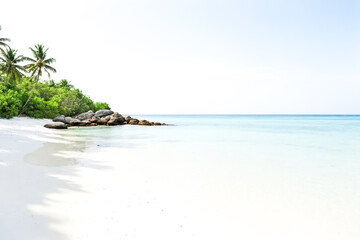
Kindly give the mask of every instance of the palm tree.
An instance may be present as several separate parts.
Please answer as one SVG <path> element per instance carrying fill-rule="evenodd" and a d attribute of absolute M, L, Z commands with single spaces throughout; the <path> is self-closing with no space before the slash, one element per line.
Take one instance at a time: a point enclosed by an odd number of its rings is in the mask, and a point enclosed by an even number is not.
<path fill-rule="evenodd" d="M 0 45 L 0 49 L 3 49 L 1 47 L 8 47 L 8 45 L 4 42 L 10 41 L 10 39 L 6 38 L 0 38 Z M 1 25 L 0 27 L 0 32 L 1 30 Z"/>
<path fill-rule="evenodd" d="M 7 75 L 11 81 L 15 81 L 25 74 L 22 73 L 26 71 L 24 67 L 17 64 L 24 61 L 25 59 L 22 55 L 16 56 L 17 52 L 18 51 L 10 48 L 6 48 L 6 50 L 0 49 L 0 67 L 1 71 Z"/>
<path fill-rule="evenodd" d="M 23 106 L 21 111 L 20 114 L 21 114 L 31 98 L 39 80 L 44 70 L 47 74 L 50 79 L 50 73 L 49 71 L 56 73 L 56 69 L 50 66 L 50 64 L 54 63 L 56 61 L 54 58 L 50 58 L 46 59 L 46 54 L 49 48 L 45 49 L 43 45 L 37 44 L 34 49 L 30 47 L 29 49 L 32 51 L 34 59 L 28 57 L 24 57 L 24 59 L 32 63 L 25 65 L 25 67 L 31 74 L 31 78 L 35 80 L 35 84 L 27 100 Z"/>
<path fill-rule="evenodd" d="M 34 59 L 26 57 L 25 56 L 25 60 L 32 62 L 24 67 L 31 73 L 31 77 L 36 79 L 35 80 L 36 84 L 37 83 L 42 75 L 43 71 L 45 71 L 50 79 L 50 75 L 49 71 L 56 73 L 56 69 L 50 66 L 50 64 L 54 63 L 56 61 L 54 58 L 50 58 L 46 59 L 46 53 L 48 50 L 48 48 L 44 50 L 44 46 L 39 44 L 35 45 L 35 49 L 34 49 L 30 47 L 31 52 L 32 51 Z"/>

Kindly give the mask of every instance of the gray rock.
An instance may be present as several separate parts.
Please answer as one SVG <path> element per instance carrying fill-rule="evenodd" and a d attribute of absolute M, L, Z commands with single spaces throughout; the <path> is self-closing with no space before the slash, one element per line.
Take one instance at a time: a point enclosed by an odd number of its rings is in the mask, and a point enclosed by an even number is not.
<path fill-rule="evenodd" d="M 44 127 L 48 128 L 57 129 L 67 129 L 67 125 L 65 123 L 59 122 L 52 122 L 54 123 L 45 124 Z"/>
<path fill-rule="evenodd" d="M 63 121 L 67 124 L 70 124 L 73 119 L 74 121 L 74 118 L 70 117 L 65 117 L 65 121 Z"/>
<path fill-rule="evenodd" d="M 72 118 L 69 123 L 70 125 L 74 126 L 78 126 L 79 125 L 81 121 L 78 119 L 76 119 Z"/>
<path fill-rule="evenodd" d="M 123 116 L 117 112 L 114 112 L 111 116 L 117 118 L 121 118 L 119 117 L 123 118 Z"/>
<path fill-rule="evenodd" d="M 107 125 L 111 126 L 124 124 L 125 120 L 120 114 L 121 117 L 114 117 L 113 115 L 107 123 Z"/>
<path fill-rule="evenodd" d="M 95 114 L 91 109 L 90 111 L 83 113 L 82 113 L 75 117 L 75 118 L 80 120 L 81 121 L 89 119 L 91 119 Z"/>
<path fill-rule="evenodd" d="M 61 122 L 65 123 L 65 116 L 63 115 L 62 115 L 55 117 L 53 120 L 53 122 Z"/>
<path fill-rule="evenodd" d="M 91 122 L 88 118 L 87 120 L 80 121 L 79 126 L 86 126 L 91 124 Z"/>
<path fill-rule="evenodd" d="M 97 117 L 101 117 L 99 118 L 103 117 L 113 114 L 114 112 L 110 110 L 104 109 L 105 110 L 100 110 L 95 113 L 96 118 Z"/>

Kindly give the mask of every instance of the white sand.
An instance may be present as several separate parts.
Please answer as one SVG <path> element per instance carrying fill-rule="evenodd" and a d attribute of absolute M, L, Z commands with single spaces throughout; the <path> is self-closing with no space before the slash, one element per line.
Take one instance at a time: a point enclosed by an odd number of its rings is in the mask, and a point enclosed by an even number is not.
<path fill-rule="evenodd" d="M 312 183 L 291 186 L 280 176 L 288 174 L 271 165 L 250 164 L 255 158 L 240 164 L 230 164 L 222 161 L 224 155 L 228 153 L 227 149 L 217 152 L 210 148 L 198 150 L 198 146 L 190 147 L 186 145 L 156 142 L 147 139 L 144 130 L 153 128 L 136 128 L 136 126 L 123 126 L 120 132 L 115 128 L 97 129 L 106 132 L 115 141 L 119 134 L 128 134 L 137 141 L 120 137 L 121 141 L 115 148 L 98 144 L 97 139 L 77 135 L 80 131 L 46 129 L 41 126 L 49 120 L 16 119 L 8 120 L 0 119 L 0 240 L 105 240 L 126 239 L 135 240 L 154 239 L 158 240 L 219 239 L 233 240 L 238 239 L 315 240 L 322 239 L 333 240 L 342 239 L 351 240 L 359 239 L 359 207 L 354 196 L 347 196 L 345 191 L 339 194 L 342 187 L 332 186 L 328 189 Z M 237 162 L 250 157 L 243 153 L 236 158 Z M 137 134 L 145 134 L 143 140 L 136 139 Z"/>
<path fill-rule="evenodd" d="M 45 129 L 41 126 L 50 120 L 16 119 L 9 120 L 0 119 L 0 235 L 0 240 L 46 240 L 69 239 L 73 240 L 151 239 L 217 239 L 228 234 L 214 229 L 209 232 L 203 222 L 213 218 L 207 209 L 214 207 L 202 199 L 193 199 L 198 193 L 190 186 L 202 187 L 180 177 L 173 178 L 173 173 L 197 175 L 188 171 L 185 166 L 173 166 L 166 162 L 166 154 L 157 160 L 148 161 L 143 152 L 130 148 L 119 149 L 103 148 L 73 136 L 70 131 Z M 196 208 L 187 209 L 190 204 L 195 204 Z M 218 216 L 220 221 L 226 216 Z M 163 169 L 156 167 L 161 165 Z"/>

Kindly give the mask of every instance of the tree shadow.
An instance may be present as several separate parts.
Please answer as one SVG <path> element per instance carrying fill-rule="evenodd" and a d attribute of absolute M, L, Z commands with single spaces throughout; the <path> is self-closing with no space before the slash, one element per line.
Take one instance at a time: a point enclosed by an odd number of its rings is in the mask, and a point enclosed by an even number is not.
<path fill-rule="evenodd" d="M 104 170 L 111 170 L 111 167 L 105 165 L 100 161 L 86 159 L 82 154 L 90 148 L 91 151 L 95 143 L 93 138 L 88 136 L 84 137 L 83 133 L 80 134 L 75 131 L 54 131 L 38 132 L 34 129 L 20 132 L 14 131 L 2 136 L 7 138 L 7 144 L 3 148 L 0 157 L 3 162 L 0 168 L 0 239 L 50 239 L 54 240 L 67 239 L 72 238 L 65 233 L 62 227 L 69 215 L 66 211 L 60 214 L 48 214 L 64 203 L 51 196 L 70 194 L 77 196 L 80 194 L 88 194 L 82 185 L 74 180 L 78 177 L 83 169 Z M 85 160 L 87 164 L 78 164 Z M 34 147 L 41 145 L 34 151 Z M 101 151 L 101 149 L 96 149 L 96 151 Z M 78 201 L 75 197 L 74 201 Z"/>

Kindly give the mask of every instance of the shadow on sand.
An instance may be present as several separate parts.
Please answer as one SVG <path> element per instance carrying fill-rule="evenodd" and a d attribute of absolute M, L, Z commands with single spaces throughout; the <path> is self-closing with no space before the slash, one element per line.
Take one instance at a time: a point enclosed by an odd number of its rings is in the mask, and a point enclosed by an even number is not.
<path fill-rule="evenodd" d="M 110 170 L 111 168 L 102 164 L 101 162 L 83 158 L 83 153 L 89 148 L 94 147 L 93 138 L 88 136 L 84 137 L 84 134 L 79 134 L 75 131 L 50 131 L 46 133 L 41 133 L 29 130 L 30 131 L 18 133 L 15 131 L 8 135 L 8 145 L 2 156 L 6 156 L 6 165 L 0 165 L 0 239 L 50 239 L 54 240 L 73 239 L 62 230 L 65 220 L 68 216 L 67 211 L 60 214 L 49 214 L 56 210 L 57 206 L 63 206 L 63 203 L 51 196 L 57 195 L 72 194 L 79 197 L 79 194 L 87 194 L 82 185 L 73 180 L 79 177 L 80 170 L 91 168 L 97 170 Z M 35 147 L 39 145 L 39 141 L 44 143 L 41 147 L 36 150 L 29 153 L 30 145 L 34 145 L 34 141 L 36 142 Z M 80 161 L 86 161 L 86 164 L 76 165 Z M 76 197 L 70 201 L 80 201 Z M 101 151 L 101 149 L 96 149 L 96 151 Z M 69 204 L 69 200 L 67 200 L 66 204 Z"/>

